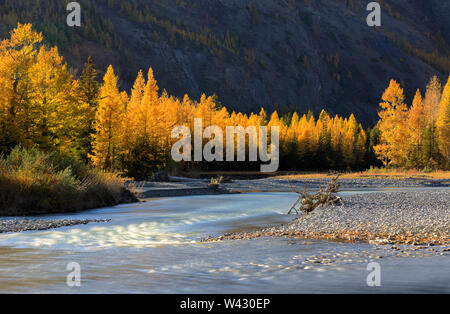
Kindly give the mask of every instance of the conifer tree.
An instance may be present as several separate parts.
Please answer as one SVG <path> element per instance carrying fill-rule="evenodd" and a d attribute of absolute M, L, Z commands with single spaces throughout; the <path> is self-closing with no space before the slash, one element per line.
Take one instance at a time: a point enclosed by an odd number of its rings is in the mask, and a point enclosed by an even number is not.
<path fill-rule="evenodd" d="M 423 105 L 422 96 L 418 88 L 415 95 L 409 112 L 408 123 L 408 130 L 411 148 L 410 147 L 409 160 L 410 164 L 414 166 L 422 166 L 423 159 L 422 155 L 423 151 L 422 144 L 423 140 L 423 136 L 426 124 L 424 107 Z"/>
<path fill-rule="evenodd" d="M 31 24 L 19 24 L 10 34 L 10 39 L 6 39 L 0 42 L 0 127 L 1 133 L 0 146 L 3 151 L 8 151 L 18 144 L 27 146 L 32 144 L 30 125 L 33 121 L 30 117 L 32 110 L 29 103 L 32 96 L 33 88 L 31 82 L 30 70 L 35 63 L 37 55 L 43 39 L 42 34 L 33 31 Z"/>
<path fill-rule="evenodd" d="M 425 96 L 423 101 L 424 107 L 424 114 L 426 123 L 423 136 L 422 155 L 424 160 L 429 167 L 435 167 L 440 157 L 438 141 L 438 136 L 436 128 L 436 122 L 438 117 L 439 109 L 439 105 L 441 97 L 441 84 L 436 76 L 433 76 L 427 86 Z"/>
<path fill-rule="evenodd" d="M 329 157 L 331 149 L 331 135 L 329 132 L 328 127 L 330 119 L 329 115 L 327 114 L 325 110 L 322 110 L 319 116 L 316 126 L 315 135 L 316 133 L 316 140 L 318 144 L 318 153 L 317 155 L 318 159 L 316 160 L 317 164 L 317 169 L 323 169 L 328 168 L 330 162 Z"/>
<path fill-rule="evenodd" d="M 146 136 L 146 114 L 143 105 L 144 92 L 146 83 L 143 74 L 142 70 L 140 70 L 133 86 L 131 93 L 130 100 L 127 105 L 126 112 L 125 126 L 124 127 L 127 134 L 126 139 L 128 141 L 132 141 L 133 138 L 137 138 L 139 137 Z"/>
<path fill-rule="evenodd" d="M 80 80 L 79 86 L 79 91 L 80 97 L 82 101 L 88 103 L 94 110 L 97 108 L 99 99 L 99 89 L 100 85 L 97 79 L 96 81 L 98 73 L 93 62 L 91 57 L 89 56 L 86 63 L 81 75 Z"/>
<path fill-rule="evenodd" d="M 103 80 L 103 84 L 100 89 L 100 95 L 99 106 L 96 115 L 95 128 L 96 132 L 94 136 L 93 151 L 92 159 L 95 165 L 109 170 L 119 168 L 120 145 L 122 137 L 122 123 L 124 115 L 124 109 L 125 107 L 123 94 L 119 93 L 117 85 L 117 79 L 112 66 L 109 66 Z"/>
<path fill-rule="evenodd" d="M 92 152 L 92 137 L 95 132 L 94 123 L 99 100 L 99 93 L 100 83 L 96 80 L 98 74 L 91 57 L 89 56 L 81 75 L 79 82 L 78 94 L 80 102 L 88 105 L 85 111 L 86 124 L 81 138 L 83 154 L 86 159 Z"/>
<path fill-rule="evenodd" d="M 379 104 L 382 109 L 379 113 L 380 119 L 379 124 L 379 128 L 381 132 L 381 143 L 374 147 L 375 152 L 378 154 L 387 168 L 391 163 L 396 166 L 405 166 L 407 159 L 407 145 L 408 147 L 407 122 L 408 114 L 407 107 L 404 102 L 405 98 L 403 92 L 403 90 L 395 80 L 391 80 L 389 86 L 384 93 L 382 97 L 383 102 Z"/>
<path fill-rule="evenodd" d="M 439 107 L 439 112 L 437 122 L 437 128 L 439 139 L 439 144 L 440 152 L 444 159 L 445 165 L 448 169 L 450 166 L 450 76 L 446 85 L 445 85 Z"/>
<path fill-rule="evenodd" d="M 57 48 L 48 49 L 41 47 L 36 59 L 36 63 L 30 68 L 31 82 L 33 89 L 32 97 L 29 102 L 31 110 L 29 114 L 30 121 L 28 125 L 28 135 L 33 142 L 39 144 L 41 149 L 46 150 L 57 150 L 66 155 L 72 155 L 78 158 L 83 154 L 81 146 L 81 135 L 87 123 L 86 105 L 77 99 L 77 92 L 78 82 L 73 80 L 72 76 L 67 69 L 67 65 L 63 63 L 63 59 L 59 54 Z"/>

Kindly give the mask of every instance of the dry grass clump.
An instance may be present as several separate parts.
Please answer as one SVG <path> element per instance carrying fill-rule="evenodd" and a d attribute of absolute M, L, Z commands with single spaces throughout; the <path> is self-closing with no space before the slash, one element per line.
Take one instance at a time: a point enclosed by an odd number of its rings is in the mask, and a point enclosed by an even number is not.
<path fill-rule="evenodd" d="M 37 214 L 76 211 L 106 206 L 112 206 L 124 201 L 125 192 L 124 181 L 117 173 L 109 173 L 87 167 L 81 163 L 52 154 L 43 153 L 36 148 L 27 149 L 17 146 L 8 156 L 0 156 L 0 216 Z"/>

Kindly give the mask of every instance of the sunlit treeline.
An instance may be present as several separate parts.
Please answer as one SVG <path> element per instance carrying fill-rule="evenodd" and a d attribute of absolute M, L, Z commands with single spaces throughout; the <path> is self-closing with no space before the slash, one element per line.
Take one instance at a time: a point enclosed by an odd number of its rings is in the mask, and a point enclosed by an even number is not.
<path fill-rule="evenodd" d="M 175 163 L 170 155 L 172 146 L 178 139 L 171 137 L 172 130 L 179 125 L 188 126 L 194 134 L 194 118 L 202 118 L 204 128 L 214 125 L 225 130 L 227 126 L 278 126 L 280 143 L 280 170 L 301 170 L 354 169 L 366 168 L 375 163 L 373 148 L 386 163 L 398 166 L 428 166 L 431 159 L 443 167 L 448 160 L 448 120 L 449 83 L 441 96 L 440 88 L 428 88 L 423 101 L 418 93 L 410 110 L 404 103 L 403 92 L 394 81 L 384 95 L 380 123 L 373 130 L 365 131 L 352 114 L 349 118 L 331 116 L 323 110 L 316 119 L 311 112 L 301 115 L 295 113 L 280 117 L 276 111 L 269 113 L 263 109 L 249 115 L 237 112 L 230 112 L 213 98 L 203 95 L 199 101 L 194 101 L 187 95 L 182 99 L 171 96 L 164 90 L 159 89 L 151 68 L 146 72 L 140 71 L 130 92 L 121 91 L 118 86 L 119 79 L 112 66 L 108 68 L 101 83 L 96 81 L 97 73 L 90 58 L 78 79 L 62 60 L 57 48 L 48 48 L 42 42 L 42 35 L 33 31 L 31 25 L 20 25 L 11 32 L 11 38 L 0 41 L 0 152 L 7 153 L 17 145 L 28 147 L 37 145 L 40 149 L 90 163 L 102 168 L 122 171 L 136 177 L 144 177 L 157 169 L 165 168 L 215 170 L 258 170 L 260 162 L 189 162 Z"/>
<path fill-rule="evenodd" d="M 95 102 L 85 98 L 90 88 L 89 83 L 85 78 L 76 81 L 56 48 L 49 48 L 42 44 L 42 35 L 33 31 L 30 24 L 20 25 L 11 32 L 11 37 L 0 42 L 0 150 L 7 153 L 15 146 L 19 144 L 26 147 L 37 145 L 43 150 L 50 151 L 57 150 L 67 154 L 73 154 L 79 157 L 87 154 L 89 145 L 86 141 L 89 137 L 90 125 L 95 113 L 96 107 Z"/>
<path fill-rule="evenodd" d="M 406 105 L 403 90 L 395 80 L 391 80 L 390 84 L 382 96 L 381 110 L 379 114 L 380 118 L 378 125 L 381 134 L 380 143 L 374 147 L 376 153 L 386 166 L 425 168 L 448 168 L 450 161 L 450 77 L 443 90 L 437 77 L 432 77 L 428 85 L 424 97 L 418 89 L 410 106 Z"/>
<path fill-rule="evenodd" d="M 321 169 L 362 167 L 365 159 L 367 137 L 365 132 L 352 114 L 347 120 L 338 116 L 330 117 L 324 110 L 316 121 L 311 113 L 300 116 L 296 113 L 280 119 L 276 111 L 269 115 L 263 109 L 258 113 L 247 114 L 230 112 L 224 107 L 217 105 L 213 97 L 202 96 L 199 102 L 190 99 L 187 94 L 182 100 L 170 96 L 164 91 L 159 95 L 152 69 L 149 69 L 146 80 L 142 70 L 138 75 L 129 97 L 117 88 L 117 78 L 112 67 L 109 67 L 100 90 L 100 99 L 96 117 L 92 159 L 96 165 L 108 168 L 124 168 L 129 172 L 138 174 L 144 171 L 162 167 L 174 166 L 170 155 L 172 144 L 179 139 L 171 137 L 173 127 L 181 125 L 188 126 L 194 135 L 194 118 L 202 119 L 203 128 L 217 126 L 224 130 L 229 126 L 257 126 L 279 127 L 280 152 L 281 167 L 287 169 Z M 178 166 L 212 170 L 219 169 L 249 170 L 254 168 L 255 164 L 239 162 L 229 163 L 189 162 L 191 163 Z M 223 140 L 225 148 L 226 140 L 224 136 Z"/>
<path fill-rule="evenodd" d="M 202 118 L 204 128 L 214 124 L 224 129 L 228 126 L 280 126 L 280 149 L 281 169 L 319 169 L 355 167 L 362 167 L 366 146 L 367 136 L 353 115 L 349 118 L 330 117 L 324 110 L 317 120 L 310 114 L 279 117 L 276 111 L 268 115 L 264 108 L 258 113 L 248 115 L 234 112 L 228 112 L 226 108 L 218 105 L 214 98 L 203 95 L 199 101 L 191 100 L 187 95 L 181 100 L 159 90 L 151 68 L 147 73 L 140 72 L 130 93 L 119 90 L 117 77 L 112 66 L 108 68 L 101 84 L 95 82 L 97 74 L 90 59 L 80 77 L 76 79 L 63 61 L 56 48 L 48 48 L 42 44 L 42 37 L 29 25 L 20 25 L 11 34 L 11 38 L 0 42 L 0 106 L 1 151 L 7 152 L 17 145 L 29 146 L 36 145 L 47 151 L 54 151 L 80 159 L 91 160 L 95 165 L 108 169 L 119 169 L 136 175 L 171 166 L 207 169 L 252 169 L 252 163 L 206 163 L 198 162 L 187 165 L 175 165 L 170 158 L 171 145 L 178 139 L 171 138 L 171 132 L 175 126 L 186 125 L 193 129 L 193 118 Z"/>

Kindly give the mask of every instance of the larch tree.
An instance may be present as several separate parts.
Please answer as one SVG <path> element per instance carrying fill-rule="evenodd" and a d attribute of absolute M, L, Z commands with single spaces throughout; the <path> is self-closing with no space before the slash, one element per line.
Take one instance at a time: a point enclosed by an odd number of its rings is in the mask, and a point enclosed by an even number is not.
<path fill-rule="evenodd" d="M 426 121 L 425 130 L 424 128 L 422 151 L 423 159 L 427 162 L 427 166 L 431 167 L 435 167 L 440 157 L 438 142 L 438 136 L 436 128 L 436 122 L 438 117 L 442 88 L 441 84 L 439 80 L 436 76 L 433 76 L 427 86 L 425 96 L 423 100 L 424 109 L 424 113 Z"/>
<path fill-rule="evenodd" d="M 330 118 L 326 111 L 322 110 L 317 121 L 315 133 L 316 139 L 318 146 L 317 163 L 319 168 L 324 168 L 330 163 L 329 156 L 331 152 L 331 135 L 329 131 L 328 126 Z"/>
<path fill-rule="evenodd" d="M 1 142 L 1 151 L 7 151 L 17 144 L 25 146 L 38 145 L 41 149 L 49 151 L 58 151 L 63 154 L 80 156 L 80 136 L 85 124 L 84 117 L 83 104 L 79 104 L 76 95 L 77 82 L 73 78 L 56 47 L 50 49 L 42 44 L 42 35 L 33 31 L 30 24 L 19 24 L 17 28 L 11 32 L 11 38 L 0 43 L 0 77 L 1 103 L 0 126 L 3 130 Z"/>
<path fill-rule="evenodd" d="M 144 96 L 144 92 L 146 83 L 142 70 L 140 70 L 131 91 L 130 101 L 128 103 L 126 109 L 126 119 L 124 119 L 124 131 L 126 134 L 125 138 L 126 143 L 124 144 L 125 149 L 129 149 L 133 146 L 133 142 L 140 137 L 147 136 L 146 123 L 146 114 L 143 105 L 142 100 Z"/>
<path fill-rule="evenodd" d="M 382 110 L 379 113 L 380 120 L 379 123 L 379 128 L 381 132 L 381 143 L 373 148 L 383 162 L 386 168 L 391 164 L 398 166 L 405 166 L 407 159 L 407 151 L 408 139 L 407 128 L 408 110 L 405 101 L 403 90 L 395 80 L 391 80 L 389 86 L 382 95 L 383 102 L 379 104 Z"/>
<path fill-rule="evenodd" d="M 163 117 L 163 111 L 160 105 L 160 100 L 158 92 L 159 88 L 154 77 L 153 69 L 149 67 L 148 76 L 142 100 L 142 111 L 144 115 L 143 120 L 146 136 L 145 142 L 141 144 L 146 146 L 147 156 L 149 156 L 148 167 L 153 168 L 157 168 L 160 160 L 160 151 L 162 147 L 162 141 Z"/>
<path fill-rule="evenodd" d="M 99 91 L 100 85 L 97 79 L 98 73 L 93 62 L 91 57 L 89 56 L 82 72 L 79 82 L 79 96 L 83 102 L 88 103 L 95 111 L 97 107 L 99 99 Z"/>
<path fill-rule="evenodd" d="M 422 148 L 423 133 L 426 125 L 426 120 L 422 97 L 420 90 L 418 89 L 415 95 L 409 112 L 408 121 L 409 141 L 411 146 L 409 155 L 410 163 L 415 166 L 422 165 L 423 160 L 422 153 L 423 149 Z"/>
<path fill-rule="evenodd" d="M 100 85 L 97 79 L 97 71 L 91 57 L 89 56 L 83 70 L 78 83 L 78 95 L 80 103 L 87 104 L 84 109 L 84 113 L 86 121 L 85 127 L 81 136 L 83 154 L 87 160 L 88 154 L 92 154 L 92 137 L 95 132 L 94 124 L 95 120 L 95 115 L 98 107 L 99 99 L 99 91 Z"/>
<path fill-rule="evenodd" d="M 77 83 L 69 72 L 65 63 L 63 63 L 63 59 L 59 54 L 57 48 L 47 49 L 42 46 L 36 58 L 36 63 L 30 68 L 31 80 L 33 91 L 30 101 L 30 114 L 29 135 L 34 143 L 38 143 L 42 150 L 57 150 L 66 155 L 73 155 L 80 156 L 80 138 L 83 130 L 87 122 L 85 109 L 87 105 L 77 101 Z"/>
<path fill-rule="evenodd" d="M 91 157 L 95 165 L 109 170 L 118 168 L 119 155 L 121 154 L 120 145 L 122 137 L 122 123 L 125 112 L 124 95 L 119 92 L 117 84 L 117 79 L 112 66 L 109 66 L 103 80 L 103 84 L 100 89 L 100 95 L 99 106 L 96 115 L 95 128 L 96 132 L 94 136 L 93 149 L 93 154 Z"/>
<path fill-rule="evenodd" d="M 34 90 L 31 81 L 30 70 L 36 62 L 36 58 L 43 39 L 42 34 L 32 30 L 31 24 L 19 24 L 10 34 L 10 39 L 6 39 L 0 42 L 0 125 L 1 133 L 0 146 L 3 151 L 8 151 L 18 144 L 29 145 L 33 144 L 30 134 L 31 123 L 32 125 L 30 102 Z"/>
<path fill-rule="evenodd" d="M 342 146 L 342 152 L 345 163 L 349 169 L 355 162 L 355 138 L 356 130 L 358 126 L 356 119 L 352 114 L 349 118 L 344 120 L 344 130 L 343 134 L 344 138 L 344 142 Z"/>
<path fill-rule="evenodd" d="M 423 100 L 424 111 L 427 119 L 430 123 L 434 124 L 437 119 L 439 108 L 440 99 L 441 99 L 442 86 L 437 76 L 433 76 L 427 85 L 426 90 L 425 96 Z"/>
<path fill-rule="evenodd" d="M 344 140 L 343 121 L 340 117 L 336 115 L 332 120 L 331 135 L 331 148 L 333 156 L 335 168 L 341 168 L 344 162 L 343 161 L 343 144 Z"/>
<path fill-rule="evenodd" d="M 439 138 L 439 146 L 441 155 L 443 156 L 446 164 L 445 165 L 448 169 L 450 166 L 450 76 L 446 85 L 445 85 L 439 107 L 439 112 L 436 125 Z"/>

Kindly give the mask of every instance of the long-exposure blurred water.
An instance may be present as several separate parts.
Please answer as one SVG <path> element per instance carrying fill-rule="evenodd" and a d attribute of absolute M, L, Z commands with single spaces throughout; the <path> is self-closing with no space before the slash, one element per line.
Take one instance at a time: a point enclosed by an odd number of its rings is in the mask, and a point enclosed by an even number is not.
<path fill-rule="evenodd" d="M 390 249 L 362 243 L 344 243 L 325 241 L 310 241 L 274 238 L 208 243 L 198 242 L 202 237 L 237 231 L 245 231 L 265 226 L 289 222 L 294 218 L 285 214 L 297 197 L 295 193 L 249 193 L 245 194 L 183 197 L 158 199 L 147 202 L 94 210 L 68 215 L 50 215 L 39 218 L 50 219 L 112 219 L 109 223 L 82 225 L 50 230 L 7 234 L 0 234 L 0 293 L 66 293 L 287 293 L 406 292 L 450 292 L 450 259 L 446 255 L 426 254 L 422 256 L 398 257 Z M 381 265 L 382 287 L 369 287 L 365 281 L 369 273 L 366 268 L 368 263 L 374 261 Z M 65 278 L 70 272 L 66 268 L 70 262 L 77 262 L 81 267 L 82 287 L 68 287 Z M 323 263 L 309 262 L 314 258 L 321 258 Z M 356 192 L 342 192 L 345 196 Z"/>

